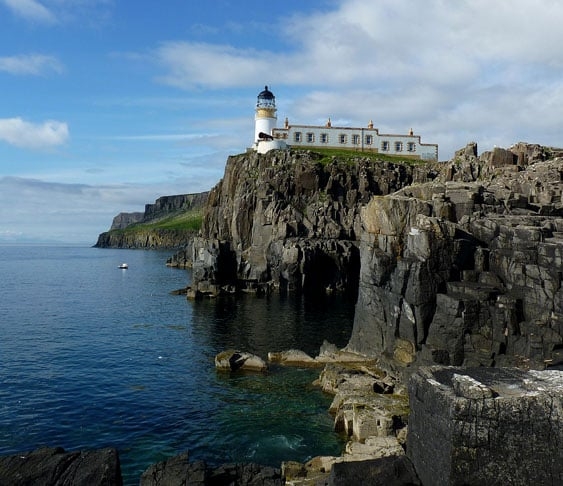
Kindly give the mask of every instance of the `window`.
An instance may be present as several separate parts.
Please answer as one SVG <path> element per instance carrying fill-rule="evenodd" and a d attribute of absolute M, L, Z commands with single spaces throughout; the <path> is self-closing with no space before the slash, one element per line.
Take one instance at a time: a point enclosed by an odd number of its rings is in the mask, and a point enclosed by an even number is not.
<path fill-rule="evenodd" d="M 328 143 L 328 134 L 326 133 L 321 133 L 320 138 L 320 142 L 325 144 Z"/>
<path fill-rule="evenodd" d="M 313 143 L 315 140 L 314 133 L 310 132 L 309 131 L 306 135 L 306 139 L 308 143 Z"/>
<path fill-rule="evenodd" d="M 411 152 L 415 152 L 416 150 L 416 144 L 413 142 L 408 142 L 407 147 L 407 151 Z"/>
<path fill-rule="evenodd" d="M 395 151 L 398 152 L 402 151 L 403 147 L 403 146 L 402 142 L 397 141 L 396 143 L 395 141 Z"/>
<path fill-rule="evenodd" d="M 366 135 L 365 138 L 365 144 L 368 145 L 372 145 L 373 143 L 373 135 Z"/>
<path fill-rule="evenodd" d="M 360 143 L 360 136 L 356 134 L 352 135 L 352 144 L 357 145 L 361 144 Z"/>
<path fill-rule="evenodd" d="M 389 142 L 387 141 L 383 141 L 381 144 L 381 150 L 384 151 L 389 151 Z"/>
<path fill-rule="evenodd" d="M 339 143 L 342 144 L 346 144 L 347 142 L 347 138 L 345 134 L 339 134 Z"/>
<path fill-rule="evenodd" d="M 297 142 L 301 142 L 302 140 L 302 133 L 300 132 L 295 132 L 294 137 L 294 141 Z"/>

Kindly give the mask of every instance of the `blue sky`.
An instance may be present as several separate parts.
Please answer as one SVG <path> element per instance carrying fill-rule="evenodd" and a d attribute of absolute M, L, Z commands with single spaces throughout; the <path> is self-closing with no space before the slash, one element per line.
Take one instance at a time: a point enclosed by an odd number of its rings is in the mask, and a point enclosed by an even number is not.
<path fill-rule="evenodd" d="M 227 155 L 243 152 L 252 142 L 256 95 L 268 84 L 277 98 L 279 125 L 286 116 L 294 123 L 324 123 L 330 115 L 333 125 L 364 126 L 371 118 L 380 132 L 405 133 L 412 127 L 424 142 L 440 144 L 440 159 L 445 161 L 468 142 L 477 141 L 480 152 L 522 141 L 563 147 L 563 28 L 563 3 L 556 0 L 480 0 L 448 2 L 441 0 L 332 0 L 271 2 L 212 0 L 196 2 L 181 0 L 0 0 L 0 242 L 51 240 L 92 245 L 118 212 L 139 211 L 160 196 L 209 190 L 222 176 Z"/>

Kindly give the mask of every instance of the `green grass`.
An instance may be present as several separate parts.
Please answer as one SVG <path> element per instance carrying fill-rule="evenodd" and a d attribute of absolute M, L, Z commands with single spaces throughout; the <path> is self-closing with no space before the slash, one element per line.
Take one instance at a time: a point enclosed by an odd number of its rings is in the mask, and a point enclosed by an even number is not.
<path fill-rule="evenodd" d="M 203 214 L 201 210 L 198 211 L 190 211 L 183 213 L 170 216 L 153 222 L 132 224 L 121 230 L 112 230 L 118 232 L 137 232 L 155 230 L 184 230 L 198 232 L 202 225 Z"/>
<path fill-rule="evenodd" d="M 315 152 L 324 156 L 318 161 L 324 165 L 325 165 L 331 162 L 333 158 L 337 158 L 345 162 L 353 163 L 355 159 L 362 158 L 366 158 L 375 161 L 382 161 L 394 163 L 405 163 L 410 165 L 415 164 L 424 164 L 426 161 L 409 157 L 390 155 L 366 151 L 340 149 L 326 148 L 315 148 L 310 149 L 311 152 Z"/>

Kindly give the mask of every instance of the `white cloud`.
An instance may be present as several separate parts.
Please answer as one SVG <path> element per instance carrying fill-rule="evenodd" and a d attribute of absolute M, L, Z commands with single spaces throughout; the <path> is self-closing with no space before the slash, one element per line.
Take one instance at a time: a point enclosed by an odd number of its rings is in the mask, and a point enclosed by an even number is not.
<path fill-rule="evenodd" d="M 26 55 L 0 57 L 0 70 L 15 75 L 41 75 L 50 72 L 54 72 L 59 73 L 63 71 L 63 67 L 59 60 L 52 56 L 37 54 L 28 54 Z"/>
<path fill-rule="evenodd" d="M 29 20 L 44 23 L 56 23 L 56 16 L 46 7 L 41 3 L 36 0 L 1 0 L 5 5 L 17 15 Z"/>
<path fill-rule="evenodd" d="M 260 86 L 265 83 L 275 83 L 277 89 L 291 94 L 292 100 L 283 106 L 288 111 L 277 115 L 288 116 L 296 123 L 310 123 L 328 116 L 363 124 L 372 118 L 377 127 L 406 132 L 411 126 L 423 136 L 423 141 L 441 143 L 441 156 L 450 157 L 455 149 L 467 142 L 466 135 L 476 139 L 489 139 L 493 136 L 506 145 L 522 140 L 533 142 L 539 139 L 557 144 L 563 130 L 563 123 L 559 116 L 563 107 L 563 29 L 558 25 L 563 17 L 563 3 L 552 0 L 473 0 L 469 2 L 390 0 L 343 0 L 333 9 L 285 18 L 277 25 L 280 42 L 291 43 L 291 51 L 262 45 L 260 50 L 205 43 L 171 42 L 162 45 L 153 53 L 165 72 L 159 81 L 184 89 Z"/>
<path fill-rule="evenodd" d="M 57 121 L 46 121 L 41 124 L 36 124 L 25 121 L 19 118 L 12 118 L 0 119 L 0 139 L 12 145 L 23 148 L 39 149 L 56 146 L 63 144 L 69 139 L 69 131 L 66 123 Z"/>
<path fill-rule="evenodd" d="M 72 22 L 80 21 L 82 27 L 97 27 L 106 23 L 111 18 L 111 14 L 115 0 L 0 0 L 0 4 L 4 4 L 9 9 L 17 16 L 31 22 L 48 25 L 57 25 Z"/>
<path fill-rule="evenodd" d="M 221 88 L 247 85 L 257 79 L 261 79 L 271 66 L 268 53 L 250 49 L 239 50 L 229 46 L 177 41 L 165 43 L 155 51 L 156 59 L 170 72 L 159 80 L 173 86 L 184 88 L 202 87 L 207 88 Z"/>

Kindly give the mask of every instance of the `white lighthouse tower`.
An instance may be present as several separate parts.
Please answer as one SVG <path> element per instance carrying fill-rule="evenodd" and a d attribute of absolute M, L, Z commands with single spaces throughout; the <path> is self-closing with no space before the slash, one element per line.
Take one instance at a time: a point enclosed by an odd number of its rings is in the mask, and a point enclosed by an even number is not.
<path fill-rule="evenodd" d="M 277 121 L 275 97 L 266 85 L 264 90 L 258 94 L 255 112 L 255 132 L 253 149 L 261 153 L 265 153 L 273 149 L 286 148 L 285 142 L 281 140 L 277 140 L 273 139 L 272 132 L 276 125 Z"/>

